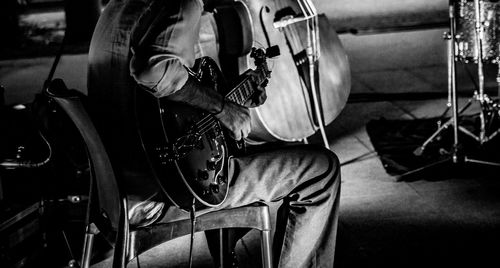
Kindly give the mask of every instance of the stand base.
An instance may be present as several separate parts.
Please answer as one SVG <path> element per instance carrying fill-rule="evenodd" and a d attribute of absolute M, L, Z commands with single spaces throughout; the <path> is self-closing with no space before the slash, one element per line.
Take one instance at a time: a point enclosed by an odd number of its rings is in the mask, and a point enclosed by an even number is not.
<path fill-rule="evenodd" d="M 441 173 L 445 172 L 446 175 L 454 174 L 454 172 L 458 170 L 461 171 L 469 164 L 480 165 L 484 167 L 493 168 L 498 169 L 498 174 L 500 171 L 500 163 L 482 160 L 465 157 L 463 157 L 460 159 L 452 156 L 448 156 L 447 158 L 440 160 L 422 167 L 407 172 L 398 176 L 397 177 L 397 181 L 413 181 L 417 179 L 420 179 L 428 174 L 432 174 Z M 464 173 L 460 172 L 459 175 Z M 480 174 L 484 174 L 483 172 Z"/>

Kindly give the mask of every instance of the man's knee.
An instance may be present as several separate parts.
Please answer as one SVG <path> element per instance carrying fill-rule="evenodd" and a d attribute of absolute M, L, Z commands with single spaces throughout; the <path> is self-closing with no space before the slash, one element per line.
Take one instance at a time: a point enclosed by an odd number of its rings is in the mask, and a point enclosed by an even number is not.
<path fill-rule="evenodd" d="M 317 150 L 318 154 L 323 158 L 327 160 L 325 161 L 320 161 L 324 163 L 322 168 L 325 170 L 325 177 L 330 177 L 335 180 L 336 179 L 341 176 L 340 175 L 340 163 L 338 158 L 336 154 L 332 151 L 324 147 L 318 147 Z"/>
<path fill-rule="evenodd" d="M 336 154 L 330 150 L 324 147 L 316 145 L 308 147 L 307 152 L 311 166 L 309 167 L 311 172 L 309 176 L 306 180 L 303 187 L 308 185 L 313 188 L 320 192 L 337 192 L 340 184 L 340 165 L 339 160 Z"/>
<path fill-rule="evenodd" d="M 340 185 L 340 162 L 336 154 L 327 148 L 321 147 L 318 151 L 326 161 L 324 162 L 329 163 L 322 167 L 325 172 L 323 176 L 324 180 L 324 189 L 327 191 L 332 191 L 334 196 L 338 194 Z"/>

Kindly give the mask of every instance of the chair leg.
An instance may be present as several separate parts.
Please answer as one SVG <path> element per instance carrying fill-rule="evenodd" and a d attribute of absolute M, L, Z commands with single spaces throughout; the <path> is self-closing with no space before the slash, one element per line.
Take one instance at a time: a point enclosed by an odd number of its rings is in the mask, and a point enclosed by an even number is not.
<path fill-rule="evenodd" d="M 262 264 L 264 268 L 272 268 L 272 254 L 271 239 L 271 235 L 269 230 L 265 230 L 261 231 L 261 244 Z"/>
<path fill-rule="evenodd" d="M 89 268 L 92 254 L 92 250 L 93 248 L 95 235 L 99 232 L 95 225 L 94 224 L 90 224 L 87 228 L 86 230 L 83 248 L 81 263 L 80 267 L 83 268 Z"/>
<path fill-rule="evenodd" d="M 238 266 L 237 261 L 234 255 L 234 250 L 236 242 L 233 238 L 234 233 L 233 230 L 223 229 L 219 229 L 219 252 L 220 268 L 230 268 Z"/>
<path fill-rule="evenodd" d="M 129 242 L 129 230 L 128 213 L 127 208 L 128 206 L 126 198 L 122 198 L 122 205 L 120 206 L 120 210 L 119 223 L 117 235 L 115 243 L 115 247 L 113 257 L 113 261 L 112 268 L 125 268 L 128 262 L 127 257 L 129 257 L 127 251 L 130 245 Z"/>
<path fill-rule="evenodd" d="M 208 230 L 204 232 L 205 234 L 206 239 L 208 248 L 211 256 L 214 263 L 214 267 L 219 267 L 219 260 L 220 256 L 219 254 L 220 250 L 219 241 L 219 230 Z"/>
<path fill-rule="evenodd" d="M 239 228 L 237 229 L 221 229 L 205 231 L 208 247 L 214 262 L 215 267 L 225 268 L 238 266 L 237 260 L 235 254 L 235 248 L 237 241 L 243 237 L 251 229 L 243 228 Z"/>
<path fill-rule="evenodd" d="M 83 251 L 82 256 L 81 264 L 81 268 L 89 268 L 90 266 L 90 259 L 92 251 L 94 238 L 94 234 L 88 233 L 85 236 Z"/>

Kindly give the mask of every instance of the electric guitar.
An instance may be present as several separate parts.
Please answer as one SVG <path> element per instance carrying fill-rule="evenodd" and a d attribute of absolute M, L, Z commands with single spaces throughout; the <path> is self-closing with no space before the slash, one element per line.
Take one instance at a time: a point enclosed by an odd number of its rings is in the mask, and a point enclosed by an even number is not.
<path fill-rule="evenodd" d="M 227 146 L 234 141 L 225 135 L 225 131 L 217 119 L 209 113 L 186 104 L 170 101 L 165 98 L 156 98 L 142 89 L 138 91 L 136 101 L 136 110 L 142 142 L 156 176 L 164 192 L 175 205 L 184 209 L 190 209 L 195 197 L 197 206 L 216 207 L 223 203 L 227 196 L 229 188 L 228 183 L 228 159 L 234 154 L 230 150 L 239 146 Z M 208 57 L 204 57 L 197 59 L 194 67 L 189 70 L 190 74 L 201 83 L 210 87 L 224 95 L 226 100 L 242 105 L 254 94 L 252 82 L 260 85 L 271 76 L 265 59 L 272 54 L 280 54 L 276 47 L 267 50 L 253 48 L 250 55 L 254 59 L 256 68 L 247 72 L 255 72 L 254 76 L 243 75 L 243 79 L 232 89 L 228 90 L 221 72 L 214 60 Z"/>

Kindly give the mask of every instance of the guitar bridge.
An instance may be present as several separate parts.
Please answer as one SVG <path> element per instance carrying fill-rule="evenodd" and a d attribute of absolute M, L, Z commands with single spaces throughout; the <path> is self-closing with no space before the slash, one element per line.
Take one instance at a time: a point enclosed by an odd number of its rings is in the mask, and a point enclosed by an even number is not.
<path fill-rule="evenodd" d="M 173 145 L 163 146 L 159 146 L 155 147 L 155 151 L 161 164 L 166 164 L 170 162 L 176 161 L 184 157 L 194 149 L 203 149 L 203 144 L 201 141 L 201 135 L 197 133 L 190 134 L 180 137 Z"/>
<path fill-rule="evenodd" d="M 176 150 L 170 146 L 158 146 L 154 148 L 154 149 L 160 163 L 164 165 L 170 162 L 176 161 L 181 158 L 180 157 Z"/>

